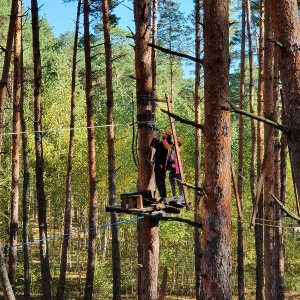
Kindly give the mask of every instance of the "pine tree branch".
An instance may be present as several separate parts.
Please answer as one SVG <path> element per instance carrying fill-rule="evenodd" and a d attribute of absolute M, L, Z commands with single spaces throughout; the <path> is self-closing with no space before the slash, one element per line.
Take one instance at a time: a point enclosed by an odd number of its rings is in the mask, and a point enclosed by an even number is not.
<path fill-rule="evenodd" d="M 206 195 L 205 194 L 205 193 L 202 187 L 192 185 L 184 182 L 182 182 L 180 183 L 188 188 L 192 189 L 196 191 L 197 195 L 202 196 Z M 175 180 L 177 180 L 176 178 Z"/>
<path fill-rule="evenodd" d="M 149 46 L 159 50 L 165 53 L 166 53 L 181 57 L 186 58 L 195 62 L 203 64 L 203 60 L 201 59 L 196 58 L 192 56 L 179 52 L 170 50 L 154 44 L 150 43 L 148 43 Z"/>
<path fill-rule="evenodd" d="M 173 118 L 173 119 L 181 122 L 182 123 L 190 125 L 194 127 L 199 128 L 203 130 L 203 125 L 201 124 L 196 123 L 192 121 L 186 119 L 172 113 L 167 111 L 168 110 L 162 109 L 161 110 L 162 112 L 167 114 Z"/>
<path fill-rule="evenodd" d="M 252 113 L 242 110 L 238 109 L 230 104 L 230 106 L 221 106 L 221 109 L 224 110 L 228 111 L 233 112 L 244 115 L 251 118 L 264 123 L 265 124 L 269 125 L 288 134 L 289 132 L 289 130 L 284 126 L 278 123 L 266 118 L 258 116 Z"/>
<path fill-rule="evenodd" d="M 297 215 L 293 213 L 289 212 L 289 211 L 285 205 L 273 194 L 271 193 L 272 198 L 277 202 L 281 209 L 283 211 L 290 217 L 293 219 L 298 220 L 296 221 L 300 222 L 300 217 Z"/>

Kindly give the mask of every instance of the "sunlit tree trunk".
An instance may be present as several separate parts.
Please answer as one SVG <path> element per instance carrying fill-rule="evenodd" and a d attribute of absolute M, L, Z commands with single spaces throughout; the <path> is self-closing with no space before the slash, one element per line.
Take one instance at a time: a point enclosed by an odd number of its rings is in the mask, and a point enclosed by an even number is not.
<path fill-rule="evenodd" d="M 276 290 L 277 300 L 284 299 L 284 264 L 283 225 L 284 216 L 280 207 L 277 205 L 275 208 L 275 223 L 276 225 L 274 229 L 275 231 L 275 256 L 277 259 L 275 260 L 276 286 L 277 292 Z M 277 199 L 280 199 L 281 189 L 281 176 L 280 153 L 281 148 L 280 143 L 279 130 L 274 128 L 274 190 L 273 192 Z M 279 84 L 278 53 L 279 55 L 278 49 L 275 48 L 274 54 L 273 79 L 273 90 L 274 112 L 274 121 L 279 123 Z"/>
<path fill-rule="evenodd" d="M 76 23 L 73 49 L 72 72 L 71 95 L 70 107 L 71 105 L 70 122 L 69 147 L 67 164 L 66 181 L 65 210 L 64 213 L 64 234 L 61 252 L 61 258 L 59 279 L 57 287 L 56 299 L 60 300 L 64 299 L 65 284 L 65 280 L 67 265 L 67 256 L 69 244 L 69 236 L 71 228 L 72 208 L 72 170 L 73 164 L 74 142 L 75 113 L 75 103 L 76 93 L 75 89 L 76 85 L 76 76 L 77 54 L 78 40 L 79 22 L 81 6 L 81 0 L 78 0 Z"/>
<path fill-rule="evenodd" d="M 152 0 L 152 44 L 156 46 L 157 40 L 157 1 L 159 0 Z M 157 51 L 155 47 L 152 47 L 151 51 L 151 55 L 152 75 L 152 80 L 153 94 L 155 100 L 156 98 L 156 63 Z"/>
<path fill-rule="evenodd" d="M 23 168 L 23 176 L 22 199 L 22 223 L 23 250 L 24 282 L 23 291 L 24 289 L 24 300 L 30 300 L 30 267 L 28 245 L 28 236 L 29 214 L 29 206 L 28 195 L 30 180 L 29 168 L 28 149 L 28 142 L 27 133 L 26 122 L 24 114 L 24 95 L 23 72 L 23 42 L 22 47 L 21 62 L 22 66 L 21 71 L 22 84 L 21 101 L 21 120 L 22 142 L 22 146 Z"/>
<path fill-rule="evenodd" d="M 151 49 L 148 45 L 150 38 L 151 8 L 151 0 L 134 0 L 134 16 L 136 28 L 135 41 L 135 61 L 136 83 L 137 111 L 138 133 L 138 153 L 139 157 L 138 190 L 142 195 L 150 197 L 154 194 L 155 188 L 154 173 L 152 164 L 147 161 L 147 157 L 150 150 L 150 146 L 153 136 L 154 114 L 154 108 L 152 82 L 151 53 Z M 139 266 L 138 273 L 138 299 L 157 299 L 158 263 L 159 246 L 158 223 L 156 220 L 146 218 L 138 221 L 138 262 Z"/>
<path fill-rule="evenodd" d="M 263 226 L 259 225 L 254 226 L 255 240 L 256 262 L 256 299 L 260 300 L 264 299 L 264 287 L 263 264 Z M 259 116 L 263 116 L 263 102 L 264 80 L 264 44 L 265 40 L 264 35 L 264 26 L 265 22 L 264 17 L 264 4 L 265 0 L 260 0 L 260 26 L 259 49 L 259 69 L 258 92 L 258 96 L 257 113 Z M 257 171 L 258 177 L 262 171 L 263 157 L 263 126 L 262 122 L 257 122 Z M 261 192 L 259 196 L 259 199 L 256 217 L 260 221 L 263 217 L 263 193 Z M 254 204 L 256 195 L 252 195 L 252 200 Z"/>
<path fill-rule="evenodd" d="M 1 252 L 0 250 L 0 282 L 2 290 L 4 295 L 4 299 L 7 300 L 15 300 L 15 298 L 13 290 L 9 280 L 7 271 L 5 265 L 5 263 L 2 250 Z"/>
<path fill-rule="evenodd" d="M 286 191 L 287 187 L 287 160 L 288 150 L 287 135 L 282 133 L 280 143 L 280 156 L 279 160 L 280 164 L 280 194 L 278 198 L 285 204 Z M 285 253 L 284 238 L 282 229 L 284 228 L 284 224 L 283 213 L 281 210 L 277 210 L 278 217 L 281 221 L 280 228 L 276 234 L 276 239 L 279 245 L 281 242 L 281 248 L 276 255 L 279 259 L 279 271 L 280 277 L 277 282 L 278 286 L 278 293 L 280 298 L 284 292 L 284 271 L 285 263 L 284 259 Z M 282 124 L 284 125 L 286 123 L 284 109 L 283 107 L 281 111 L 282 113 Z M 281 99 L 283 102 L 285 100 Z"/>
<path fill-rule="evenodd" d="M 93 284 L 96 259 L 96 229 L 98 216 L 97 215 L 97 189 L 96 166 L 96 156 L 95 145 L 93 104 L 92 81 L 91 54 L 90 40 L 89 17 L 90 1 L 84 0 L 84 36 L 85 58 L 85 68 L 86 74 L 85 79 L 86 87 L 86 98 L 87 120 L 88 144 L 89 179 L 89 191 L 90 195 L 89 206 L 89 230 L 88 253 L 86 276 L 86 281 L 84 295 L 84 299 L 88 300 L 92 299 Z"/>
<path fill-rule="evenodd" d="M 237 226 L 238 230 L 238 239 L 237 258 L 238 268 L 237 266 L 238 280 L 238 296 L 239 300 L 243 300 L 245 298 L 244 291 L 245 287 L 244 272 L 244 258 L 243 235 L 243 221 L 242 216 L 238 215 L 238 222 Z M 239 102 L 239 106 L 242 111 L 244 108 L 245 86 L 245 50 L 246 22 L 246 13 L 247 1 L 243 1 L 242 8 L 242 23 L 241 42 L 241 46 L 240 79 Z M 238 146 L 239 144 L 238 153 L 238 180 L 237 178 L 238 195 L 240 200 L 241 208 L 243 207 L 243 189 L 244 167 L 243 169 L 244 162 L 243 158 L 244 154 L 244 117 L 241 113 L 239 116 L 239 137 Z"/>
<path fill-rule="evenodd" d="M 51 300 L 51 291 L 49 259 L 47 236 L 47 226 L 46 203 L 44 187 L 44 159 L 43 154 L 42 131 L 42 96 L 41 92 L 42 78 L 42 73 L 40 49 L 39 26 L 39 20 L 37 0 L 31 0 L 32 22 L 33 55 L 34 63 L 34 119 L 35 141 L 36 166 L 35 170 L 36 174 L 36 189 L 38 209 L 38 220 L 40 244 L 40 259 L 41 265 L 42 285 L 43 299 Z"/>
<path fill-rule="evenodd" d="M 201 229 L 194 227 L 194 235 L 195 269 L 195 291 L 196 299 L 200 300 L 201 282 L 201 255 L 202 257 L 201 248 Z M 201 64 L 196 62 L 195 67 L 195 100 L 194 98 L 195 106 L 195 122 L 200 125 L 201 122 L 201 92 L 200 88 L 201 74 Z M 201 129 L 195 127 L 195 186 L 200 186 L 201 178 Z M 200 45 L 201 41 L 200 28 L 200 0 L 195 0 L 195 48 L 196 58 L 200 60 L 201 49 Z M 195 203 L 194 218 L 195 222 L 201 222 L 200 209 L 200 196 L 195 192 Z"/>
<path fill-rule="evenodd" d="M 107 136 L 108 158 L 108 183 L 109 205 L 116 205 L 116 188 L 115 171 L 116 173 L 115 164 L 115 145 L 114 138 L 115 140 L 114 121 L 114 98 L 112 76 L 113 78 L 112 69 L 112 52 L 110 32 L 109 5 L 108 0 L 102 0 L 102 7 L 103 23 L 105 46 L 106 75 L 107 112 Z M 121 300 L 121 272 L 120 249 L 118 226 L 111 226 L 112 236 L 112 245 L 113 291 L 113 299 L 117 300 Z M 118 216 L 116 212 L 110 212 L 111 224 L 116 224 L 118 221 Z"/>
<path fill-rule="evenodd" d="M 204 51 L 205 55 L 204 64 L 204 76 L 205 120 L 204 128 L 205 144 L 205 178 L 203 186 L 206 194 L 203 200 L 202 243 L 202 299 L 231 299 L 232 295 L 231 284 L 231 238 L 232 234 L 231 221 L 231 150 L 230 118 L 229 113 L 221 110 L 221 106 L 228 104 L 229 94 L 229 27 L 228 2 L 220 0 L 213 1 L 209 0 L 204 0 Z"/>
<path fill-rule="evenodd" d="M 288 137 L 288 141 L 291 163 L 294 173 L 294 178 L 296 186 L 297 194 L 300 195 L 300 142 L 299 138 L 300 124 L 299 103 L 300 87 L 299 76 L 300 78 L 300 54 L 296 45 L 300 45 L 300 21 L 298 11 L 297 2 L 292 0 L 271 0 L 272 10 L 275 15 L 273 24 L 277 33 L 277 40 L 280 54 L 279 63 L 280 74 L 282 85 L 285 112 L 286 116 L 286 125 L 289 131 Z"/>
<path fill-rule="evenodd" d="M 18 232 L 18 228 L 19 224 L 18 220 L 19 216 L 19 191 L 20 169 L 20 141 L 21 121 L 20 117 L 22 82 L 22 65 L 21 61 L 22 43 L 22 33 L 21 29 L 22 25 L 21 10 L 21 1 L 17 1 L 18 9 L 15 25 L 14 38 L 14 49 L 13 54 L 14 54 L 13 97 L 13 110 L 12 129 L 13 133 L 12 138 L 12 172 L 11 195 L 10 225 L 10 235 L 9 239 L 10 243 L 9 256 L 9 277 L 13 290 L 15 290 L 15 286 L 17 267 L 17 254 Z"/>
<path fill-rule="evenodd" d="M 264 181 L 264 217 L 265 221 L 264 232 L 264 258 L 265 280 L 265 295 L 266 299 L 276 299 L 276 285 L 274 284 L 276 281 L 276 271 L 275 264 L 276 266 L 275 255 L 275 231 L 273 226 L 275 219 L 275 204 L 273 199 L 270 194 L 274 188 L 274 173 L 275 169 L 274 162 L 275 157 L 274 154 L 274 130 L 270 125 L 265 125 L 264 131 L 265 145 L 266 175 Z M 264 79 L 264 116 L 273 120 L 274 118 L 275 108 L 273 96 L 273 73 L 274 51 L 274 45 L 268 41 L 265 44 Z M 274 36 L 274 32 L 271 21 L 271 11 L 270 1 L 266 0 L 265 5 L 265 37 L 272 39 Z"/>
<path fill-rule="evenodd" d="M 2 160 L 2 150 L 3 138 L 2 134 L 3 130 L 4 115 L 4 111 L 6 102 L 6 97 L 8 81 L 9 72 L 11 60 L 12 51 L 14 35 L 15 26 L 15 22 L 17 17 L 18 9 L 18 4 L 19 0 L 13 0 L 11 4 L 10 20 L 8 29 L 6 45 L 4 58 L 4 62 L 2 70 L 2 74 L 0 82 L 0 165 Z"/>

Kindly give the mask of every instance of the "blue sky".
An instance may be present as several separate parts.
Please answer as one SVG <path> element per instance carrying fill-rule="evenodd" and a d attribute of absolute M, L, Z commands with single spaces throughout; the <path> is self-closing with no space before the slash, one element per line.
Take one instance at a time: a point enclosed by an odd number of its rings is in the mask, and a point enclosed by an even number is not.
<path fill-rule="evenodd" d="M 40 9 L 39 13 L 40 17 L 45 16 L 53 30 L 54 35 L 58 38 L 60 34 L 62 34 L 69 30 L 74 32 L 76 15 L 77 5 L 78 1 L 71 3 L 64 4 L 62 0 L 38 0 L 38 5 Z M 119 24 L 122 28 L 126 29 L 130 28 L 130 30 L 134 32 L 135 29 L 133 21 L 132 0 L 124 0 L 122 4 L 115 10 L 116 15 L 122 19 L 119 20 Z M 180 10 L 187 15 L 193 10 L 194 6 L 193 0 L 186 0 L 182 1 L 176 1 L 181 3 Z M 190 71 L 193 70 L 193 66 L 189 66 L 183 65 L 185 77 L 190 77 Z M 24 10 L 25 9 L 31 6 L 31 0 L 22 0 Z"/>
<path fill-rule="evenodd" d="M 69 30 L 73 31 L 75 27 L 75 23 L 77 4 L 77 0 L 73 3 L 63 4 L 63 0 L 38 0 L 38 5 L 40 8 L 39 12 L 40 16 L 46 16 L 48 21 L 50 25 L 53 29 L 54 35 L 58 37 L 60 34 L 65 32 Z M 133 16 L 133 12 L 128 7 L 132 8 L 132 0 L 125 0 L 122 5 L 120 5 L 116 11 L 117 16 L 121 18 L 119 25 L 125 29 L 129 26 L 132 31 L 134 31 Z M 191 12 L 194 5 L 192 0 L 177 1 L 181 3 L 181 10 L 187 14 Z M 31 0 L 23 0 L 23 7 L 25 8 L 31 6 Z"/>

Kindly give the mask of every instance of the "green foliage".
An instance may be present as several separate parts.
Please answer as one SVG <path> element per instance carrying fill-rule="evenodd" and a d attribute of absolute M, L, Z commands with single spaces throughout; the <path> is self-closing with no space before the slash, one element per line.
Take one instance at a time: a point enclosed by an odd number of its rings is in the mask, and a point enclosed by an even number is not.
<path fill-rule="evenodd" d="M 0 29 L 1 27 L 0 36 L 0 45 L 5 48 L 6 44 L 6 38 L 9 22 L 9 18 L 11 7 L 11 5 L 7 5 L 12 1 L 6 0 L 0 0 Z M 2 58 L 4 53 L 2 49 L 0 51 L 0 62 L 2 66 Z"/>
<path fill-rule="evenodd" d="M 65 201 L 65 180 L 69 141 L 72 54 L 73 50 L 73 33 L 67 32 L 55 39 L 47 19 L 43 17 L 40 24 L 40 37 L 42 65 L 42 103 L 43 145 L 45 169 L 45 193 L 46 191 L 49 236 L 56 237 L 49 243 L 53 281 L 53 293 L 55 293 L 62 240 L 63 217 Z M 116 196 L 118 203 L 121 192 L 136 191 L 137 169 L 134 160 L 136 153 L 136 123 L 135 74 L 133 40 L 127 38 L 131 33 L 116 26 L 111 29 L 113 57 L 114 118 L 115 128 L 116 180 Z M 87 252 L 89 187 L 85 95 L 85 78 L 83 44 L 81 41 L 78 48 L 76 87 L 76 113 L 75 136 L 72 176 L 73 224 L 69 250 L 70 258 L 67 277 L 67 296 L 71 299 L 83 294 Z M 97 229 L 97 262 L 95 268 L 94 299 L 110 299 L 112 291 L 110 224 L 110 216 L 104 210 L 108 202 L 106 126 L 106 99 L 104 45 L 101 27 L 98 18 L 92 37 L 93 98 L 94 104 L 96 150 L 97 160 L 99 229 Z M 168 295 L 194 297 L 194 229 L 185 223 L 160 221 L 160 259 L 159 280 L 161 284 L 164 267 L 168 268 Z M 173 113 L 190 120 L 194 120 L 194 79 L 184 79 L 181 60 L 158 51 L 157 68 L 157 96 L 162 101 L 173 92 Z M 24 109 L 27 128 L 29 164 L 31 177 L 29 194 L 30 214 L 29 240 L 37 240 L 37 207 L 35 191 L 34 108 L 33 76 L 30 15 L 26 15 L 23 22 L 24 58 Z M 185 16 L 180 11 L 178 1 L 160 1 L 160 9 L 158 38 L 160 45 L 173 50 L 187 53 L 192 50 L 190 31 L 185 25 Z M 122 271 L 122 293 L 130 297 L 137 294 L 137 244 L 136 217 L 123 214 L 118 216 L 120 221 L 118 225 L 120 242 Z M 253 290 L 255 286 L 255 258 L 254 233 L 247 223 L 251 216 L 252 208 L 249 181 L 249 172 L 251 141 L 250 120 L 245 117 L 244 146 L 244 233 L 246 285 L 247 289 Z M 0 237 L 1 245 L 6 245 L 9 220 L 11 169 L 11 133 L 12 103 L 9 97 L 5 112 L 4 145 L 0 173 L 0 223 Z M 285 241 L 286 267 L 285 282 L 287 289 L 297 290 L 299 278 L 299 236 L 292 231 L 293 222 L 285 222 Z M 193 185 L 195 170 L 195 129 L 191 126 L 175 121 L 177 135 L 183 138 L 182 157 L 186 181 Z M 231 57 L 237 61 L 230 77 L 230 102 L 237 106 L 239 101 L 239 52 L 238 45 L 240 37 L 239 9 L 232 20 L 231 32 L 232 40 Z M 38 295 L 40 289 L 40 273 L 38 251 L 38 243 L 30 246 L 32 290 Z M 232 208 L 232 218 L 233 230 L 232 245 L 233 283 L 236 290 L 237 209 L 233 197 Z M 9 11 L 11 1 L 0 0 L 0 45 L 5 45 Z M 157 102 L 155 126 L 160 129 L 170 129 L 169 117 L 160 110 L 167 108 L 165 102 Z M 238 116 L 231 114 L 232 154 L 235 164 L 237 161 L 238 139 Z M 288 170 L 287 205 L 292 208 L 294 201 L 292 180 Z M 194 211 L 181 209 L 180 217 L 192 220 Z M 193 202 L 194 190 L 188 190 L 189 200 Z M 21 295 L 22 281 L 16 289 Z M 19 277 L 22 278 L 22 267 L 18 267 Z M 3 60 L 3 53 L 0 52 L 0 64 Z M 20 265 L 22 264 L 22 255 L 19 255 Z M 172 62 L 172 78 L 170 73 Z M 247 96 L 245 106 L 248 107 Z"/>

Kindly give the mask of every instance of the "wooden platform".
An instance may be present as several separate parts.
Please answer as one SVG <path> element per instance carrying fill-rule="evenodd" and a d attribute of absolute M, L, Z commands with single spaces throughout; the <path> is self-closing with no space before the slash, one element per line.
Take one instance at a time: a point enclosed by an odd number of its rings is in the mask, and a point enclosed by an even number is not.
<path fill-rule="evenodd" d="M 145 206 L 142 208 L 125 208 L 120 205 L 106 206 L 106 212 L 109 212 L 114 211 L 118 213 L 135 214 L 151 214 L 161 212 L 168 213 L 172 213 L 179 214 L 180 212 L 180 208 L 167 205 L 160 203 L 156 203 L 149 206 Z"/>

